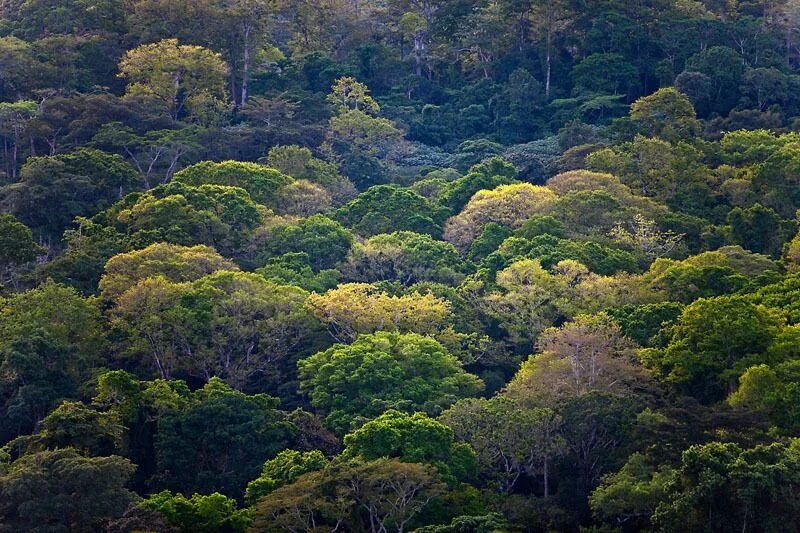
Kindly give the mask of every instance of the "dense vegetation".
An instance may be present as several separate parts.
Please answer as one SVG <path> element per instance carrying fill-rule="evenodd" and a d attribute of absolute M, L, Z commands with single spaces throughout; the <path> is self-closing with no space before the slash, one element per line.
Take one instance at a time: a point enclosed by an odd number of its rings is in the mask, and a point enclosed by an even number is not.
<path fill-rule="evenodd" d="M 800 2 L 793 0 L 0 0 L 0 531 L 359 532 L 473 533 L 539 531 L 796 532 L 800 514 Z"/>

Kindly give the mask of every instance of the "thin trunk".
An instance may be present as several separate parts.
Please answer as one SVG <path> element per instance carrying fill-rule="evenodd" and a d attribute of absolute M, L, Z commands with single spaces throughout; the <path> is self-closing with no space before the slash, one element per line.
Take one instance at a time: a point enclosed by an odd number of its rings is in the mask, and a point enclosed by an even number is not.
<path fill-rule="evenodd" d="M 12 154 L 11 175 L 12 181 L 16 181 L 17 170 L 18 152 L 18 139 L 16 135 L 12 145 Z"/>
<path fill-rule="evenodd" d="M 6 168 L 6 173 L 9 177 L 11 176 L 10 165 L 9 151 L 8 140 L 6 137 L 3 137 L 3 147 L 4 161 Z"/>
<path fill-rule="evenodd" d="M 247 103 L 248 97 L 249 72 L 250 56 L 250 38 L 252 27 L 250 23 L 245 23 L 244 26 L 243 61 L 242 70 L 241 93 L 241 105 L 243 106 Z"/>
<path fill-rule="evenodd" d="M 549 32 L 548 32 L 546 48 L 546 74 L 545 95 L 547 100 L 549 100 L 551 92 L 551 36 Z"/>
<path fill-rule="evenodd" d="M 545 459 L 543 465 L 543 474 L 544 496 L 545 498 L 549 497 L 549 463 L 547 459 Z"/>

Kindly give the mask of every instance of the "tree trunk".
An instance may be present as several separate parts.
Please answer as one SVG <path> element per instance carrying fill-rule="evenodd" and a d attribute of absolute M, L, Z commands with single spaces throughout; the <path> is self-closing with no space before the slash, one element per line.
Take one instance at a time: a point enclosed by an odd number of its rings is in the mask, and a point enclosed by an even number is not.
<path fill-rule="evenodd" d="M 544 496 L 545 498 L 549 497 L 549 463 L 547 459 L 545 459 L 543 465 L 543 478 Z"/>
<path fill-rule="evenodd" d="M 241 105 L 243 106 L 247 103 L 248 97 L 250 54 L 250 38 L 252 29 L 252 25 L 248 23 L 244 23 L 243 57 L 241 88 Z"/>
<path fill-rule="evenodd" d="M 545 95 L 547 100 L 551 99 L 550 98 L 551 90 L 551 36 L 549 31 L 547 36 L 546 53 L 546 72 Z"/>

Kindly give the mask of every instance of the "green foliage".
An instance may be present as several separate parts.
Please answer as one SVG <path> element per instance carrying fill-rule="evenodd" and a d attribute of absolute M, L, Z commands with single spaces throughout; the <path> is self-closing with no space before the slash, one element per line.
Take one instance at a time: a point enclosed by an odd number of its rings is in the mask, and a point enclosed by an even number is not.
<path fill-rule="evenodd" d="M 256 503 L 264 496 L 285 485 L 292 483 L 304 474 L 324 469 L 328 465 L 328 461 L 320 451 L 316 450 L 309 452 L 301 452 L 294 450 L 284 450 L 274 458 L 265 462 L 259 477 L 248 483 L 245 494 L 245 498 L 251 505 Z"/>
<path fill-rule="evenodd" d="M 362 235 L 368 236 L 395 231 L 410 231 L 430 234 L 435 237 L 441 234 L 441 226 L 448 213 L 448 209 L 431 204 L 423 197 L 407 189 L 388 185 L 373 186 L 349 203 L 335 212 L 335 219 Z"/>
<path fill-rule="evenodd" d="M 736 444 L 715 442 L 700 446 L 694 446 L 684 452 L 680 466 L 666 485 L 665 498 L 657 508 L 653 517 L 656 526 L 669 530 L 705 528 L 724 530 L 748 528 L 748 524 L 756 524 L 768 531 L 789 531 L 791 522 L 798 511 L 798 503 L 795 491 L 798 481 L 798 441 L 794 439 L 787 444 L 779 443 L 757 446 L 751 449 L 743 449 Z"/>
<path fill-rule="evenodd" d="M 626 306 L 608 310 L 608 314 L 620 325 L 622 333 L 642 346 L 652 345 L 655 337 L 663 327 L 667 326 L 678 318 L 684 306 L 676 302 L 664 302 L 655 304 L 647 304 L 639 306 Z"/>
<path fill-rule="evenodd" d="M 387 531 L 792 530 L 798 512 L 793 501 L 800 351 L 800 179 L 800 46 L 798 1 L 387 0 L 376 2 L 295 0 L 0 0 L 0 469 L 0 531 Z"/>
<path fill-rule="evenodd" d="M 270 258 L 265 266 L 256 270 L 256 272 L 275 284 L 286 285 L 294 285 L 311 292 L 323 293 L 337 286 L 341 275 L 340 271 L 333 269 L 325 269 L 318 272 L 314 272 L 309 254 L 305 252 L 290 252 L 277 257 Z"/>
<path fill-rule="evenodd" d="M 189 499 L 179 493 L 174 494 L 169 491 L 163 491 L 152 495 L 140 502 L 139 506 L 157 511 L 164 517 L 168 525 L 176 527 L 182 532 L 193 532 L 210 533 L 222 531 L 228 531 L 232 533 L 243 533 L 250 524 L 250 518 L 245 509 L 238 510 L 236 501 L 216 492 L 208 495 L 194 494 Z"/>
<path fill-rule="evenodd" d="M 103 214 L 108 223 L 129 235 L 131 244 L 142 248 L 157 242 L 167 242 L 186 246 L 204 244 L 223 250 L 236 249 L 242 245 L 250 232 L 261 222 L 262 213 L 244 189 L 226 186 L 209 184 L 193 187 L 177 182 L 152 189 L 146 193 L 130 195 Z"/>
<path fill-rule="evenodd" d="M 304 253 L 308 255 L 312 267 L 317 271 L 333 268 L 345 258 L 355 239 L 351 232 L 336 221 L 322 215 L 315 215 L 299 221 L 295 224 L 279 226 L 270 231 L 269 236 L 261 253 L 259 262 L 288 253 Z"/>
<path fill-rule="evenodd" d="M 445 185 L 441 194 L 440 202 L 455 212 L 460 211 L 467 203 L 472 196 L 480 190 L 489 190 L 494 189 L 501 185 L 506 185 L 516 182 L 517 172 L 513 165 L 499 157 L 492 157 L 471 167 L 466 174 Z"/>
<path fill-rule="evenodd" d="M 0 216 L 0 268 L 5 269 L 33 261 L 43 250 L 33 239 L 32 233 L 30 229 L 20 222 L 12 215 L 5 214 Z"/>
<path fill-rule="evenodd" d="M 651 95 L 641 98 L 632 104 L 630 114 L 631 121 L 639 128 L 641 133 L 649 137 L 659 137 L 669 141 L 690 138 L 699 132 L 700 124 L 696 117 L 695 111 L 690 99 L 675 88 L 670 87 L 660 89 Z"/>
<path fill-rule="evenodd" d="M 467 268 L 455 247 L 448 243 L 435 240 L 430 235 L 404 231 L 387 234 L 379 234 L 368 239 L 361 245 L 356 245 L 351 251 L 345 271 L 351 279 L 368 282 L 387 280 L 395 280 L 407 286 L 418 282 L 430 281 L 455 284 L 462 279 Z"/>
<path fill-rule="evenodd" d="M 236 265 L 226 260 L 209 247 L 201 245 L 190 247 L 158 243 L 137 251 L 116 255 L 106 263 L 104 274 L 99 283 L 102 297 L 109 300 L 114 300 L 142 280 L 153 277 L 160 277 L 173 282 L 193 281 L 218 270 L 239 270 Z"/>
<path fill-rule="evenodd" d="M 713 401 L 721 399 L 734 388 L 739 377 L 749 365 L 765 362 L 767 349 L 774 340 L 783 322 L 774 311 L 754 304 L 743 297 L 726 297 L 707 299 L 702 298 L 687 306 L 672 327 L 669 343 L 665 349 L 648 352 L 644 357 L 646 362 L 659 370 L 666 379 L 702 401 Z"/>
<path fill-rule="evenodd" d="M 415 334 L 377 333 L 361 336 L 351 345 L 336 345 L 299 362 L 301 389 L 309 395 L 312 404 L 324 414 L 327 425 L 339 434 L 343 434 L 362 425 L 366 421 L 392 408 L 407 412 L 421 411 L 431 415 L 436 415 L 460 398 L 474 395 L 481 391 L 483 384 L 478 378 L 465 372 L 456 358 L 450 354 L 434 339 Z"/>
<path fill-rule="evenodd" d="M 550 267 L 563 260 L 570 259 L 575 260 L 587 266 L 590 270 L 599 274 L 610 274 L 620 271 L 633 271 L 637 270 L 635 257 L 630 253 L 619 249 L 607 247 L 592 241 L 581 242 L 568 239 L 561 239 L 550 234 L 543 234 L 529 240 L 518 237 L 512 237 L 504 241 L 497 250 L 488 256 L 481 265 L 491 272 L 495 272 L 520 258 L 538 259 L 544 267 Z"/>
<path fill-rule="evenodd" d="M 81 531 L 91 531 L 101 527 L 105 520 L 119 516 L 136 498 L 135 494 L 124 487 L 137 467 L 128 460 L 117 456 L 105 457 L 84 457 L 73 449 L 65 448 L 26 455 L 13 462 L 0 476 L 0 516 L 4 525 L 16 530 Z"/>
<path fill-rule="evenodd" d="M 115 327 L 124 345 L 122 355 L 138 359 L 166 380 L 179 371 L 207 381 L 213 376 L 222 376 L 239 389 L 245 387 L 257 380 L 279 393 L 292 387 L 294 380 L 294 365 L 298 357 L 314 351 L 321 333 L 320 325 L 305 306 L 308 294 L 300 288 L 273 284 L 257 274 L 220 271 L 190 283 L 172 283 L 161 277 L 145 279 L 122 294 L 111 312 L 111 325 Z"/>
<path fill-rule="evenodd" d="M 484 478 L 488 480 L 502 492 L 510 492 L 523 474 L 542 474 L 545 497 L 549 495 L 549 480 L 548 467 L 552 460 L 563 452 L 564 442 L 560 434 L 561 418 L 549 409 L 526 409 L 512 400 L 499 396 L 489 400 L 481 399 L 462 400 L 443 413 L 441 420 L 452 428 L 459 440 L 465 441 L 473 447 L 477 456 L 478 466 Z"/>
<path fill-rule="evenodd" d="M 241 188 L 247 191 L 251 198 L 257 203 L 271 207 L 275 206 L 279 191 L 293 182 L 292 178 L 272 168 L 257 164 L 234 161 L 227 161 L 219 163 L 205 161 L 188 167 L 176 173 L 173 177 L 173 181 L 197 187 L 206 184 L 214 184 Z"/>
<path fill-rule="evenodd" d="M 345 448 L 342 453 L 346 457 L 360 457 L 368 461 L 384 457 L 397 458 L 405 462 L 415 462 L 431 464 L 435 466 L 444 480 L 458 480 L 465 481 L 474 477 L 476 466 L 475 454 L 469 446 L 455 442 L 454 433 L 450 428 L 423 413 L 417 412 L 412 415 L 391 409 L 344 437 Z"/>
<path fill-rule="evenodd" d="M 746 408 L 767 414 L 774 425 L 789 432 L 795 431 L 800 425 L 800 411 L 797 407 L 800 382 L 800 366 L 797 360 L 789 360 L 775 365 L 771 367 L 764 364 L 754 366 L 749 368 L 739 377 L 739 388 L 728 397 L 728 403 L 735 407 Z"/>
<path fill-rule="evenodd" d="M 620 521 L 628 521 L 632 519 L 642 527 L 648 526 L 647 520 L 662 501 L 666 499 L 666 486 L 674 474 L 670 469 L 663 467 L 657 470 L 647 463 L 647 459 L 642 455 L 637 453 L 630 456 L 625 464 L 619 471 L 604 478 L 602 483 L 592 494 L 589 501 L 594 513 L 608 520 L 614 518 Z"/>
<path fill-rule="evenodd" d="M 216 489 L 229 496 L 240 496 L 248 480 L 255 479 L 262 464 L 287 446 L 293 426 L 286 422 L 277 408 L 278 400 L 263 394 L 248 395 L 233 390 L 218 378 L 212 378 L 207 385 L 189 395 L 186 405 L 180 410 L 165 413 L 159 420 L 157 438 L 155 444 L 158 472 L 158 485 L 185 493 L 209 493 Z M 237 465 L 233 471 L 229 465 Z"/>
<path fill-rule="evenodd" d="M 30 227 L 52 236 L 58 236 L 72 221 L 76 216 L 89 216 L 106 207 L 139 185 L 139 179 L 134 169 L 119 156 L 88 148 L 82 148 L 74 152 L 59 155 L 30 158 L 20 170 L 21 181 L 1 188 L 0 194 L 10 213 Z"/>

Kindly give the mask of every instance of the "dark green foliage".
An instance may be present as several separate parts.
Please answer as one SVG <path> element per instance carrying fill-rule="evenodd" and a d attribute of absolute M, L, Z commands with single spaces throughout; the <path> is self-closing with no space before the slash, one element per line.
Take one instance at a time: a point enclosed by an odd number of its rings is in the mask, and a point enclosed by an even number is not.
<path fill-rule="evenodd" d="M 209 493 L 216 490 L 230 496 L 241 495 L 247 481 L 255 478 L 264 461 L 274 456 L 288 444 L 293 428 L 276 409 L 278 400 L 262 394 L 251 396 L 232 390 L 219 379 L 213 378 L 206 386 L 191 394 L 183 408 L 167 413 L 160 418 L 155 446 L 158 469 L 157 486 L 188 493 Z"/>
<path fill-rule="evenodd" d="M 448 353 L 435 339 L 414 334 L 381 333 L 363 335 L 352 345 L 338 344 L 299 362 L 301 389 L 310 396 L 312 405 L 325 414 L 327 426 L 341 434 L 358 427 L 367 420 L 391 408 L 408 412 L 421 411 L 434 416 L 462 397 L 469 397 L 481 391 L 483 384 L 478 378 L 464 371 L 456 358 Z"/>
<path fill-rule="evenodd" d="M 668 325 L 677 319 L 683 309 L 683 305 L 676 302 L 666 302 L 657 304 L 650 304 L 639 306 L 627 306 L 607 310 L 608 314 L 620 325 L 623 334 L 635 341 L 642 346 L 649 346 L 653 344 L 654 338 L 662 328 Z"/>
<path fill-rule="evenodd" d="M 40 232 L 57 237 L 72 221 L 74 217 L 92 215 L 121 197 L 139 184 L 138 175 L 121 157 L 92 149 L 83 148 L 73 153 L 30 159 L 20 171 L 21 182 L 0 188 L 0 199 L 7 207 L 8 211 L 16 216 L 24 223 Z"/>
<path fill-rule="evenodd" d="M 735 444 L 716 442 L 689 448 L 683 455 L 680 466 L 666 485 L 664 501 L 657 507 L 653 518 L 656 525 L 669 531 L 704 529 L 719 530 L 748 530 L 751 523 L 754 530 L 765 531 L 793 531 L 794 519 L 800 511 L 800 506 L 796 494 L 798 483 L 798 440 L 794 439 L 788 444 L 776 443 L 744 450 Z"/>
<path fill-rule="evenodd" d="M 407 189 L 388 185 L 373 186 L 349 203 L 335 212 L 335 219 L 362 235 L 367 236 L 404 230 L 430 234 L 437 238 L 441 233 L 441 225 L 448 214 L 448 209 L 430 204 L 426 199 Z"/>
<path fill-rule="evenodd" d="M 517 172 L 514 166 L 499 157 L 493 157 L 471 167 L 467 174 L 445 185 L 441 195 L 440 202 L 455 212 L 460 211 L 474 194 L 480 190 L 492 190 L 499 186 L 516 182 Z"/>
<path fill-rule="evenodd" d="M 797 1 L 383 0 L 379 1 L 151 0 L 0 0 L 0 531 L 94 532 L 397 531 L 492 533 L 524 531 L 794 531 L 797 520 L 797 435 L 800 428 L 800 99 L 800 44 Z"/>
<path fill-rule="evenodd" d="M 538 259 L 544 267 L 548 268 L 565 259 L 575 260 L 585 265 L 591 270 L 599 274 L 610 274 L 620 271 L 637 271 L 637 261 L 631 253 L 619 249 L 607 247 L 592 241 L 581 242 L 568 239 L 561 239 L 550 234 L 542 234 L 530 240 L 518 237 L 512 237 L 503 242 L 499 249 L 488 256 L 481 265 L 492 272 L 496 272 L 511 264 L 516 258 L 525 258 Z"/>
<path fill-rule="evenodd" d="M 353 234 L 336 221 L 322 215 L 316 215 L 301 220 L 294 224 L 279 226 L 272 230 L 261 254 L 258 262 L 262 263 L 271 258 L 280 256 L 287 253 L 302 253 L 307 254 L 310 265 L 316 271 L 333 268 L 345 258 L 354 240 Z"/>
<path fill-rule="evenodd" d="M 780 255 L 783 245 L 794 232 L 796 226 L 789 221 L 784 221 L 774 210 L 766 208 L 759 204 L 747 209 L 736 208 L 730 211 L 727 217 L 727 222 L 731 227 L 731 236 L 734 242 L 751 251 L 776 257 Z"/>
<path fill-rule="evenodd" d="M 666 348 L 662 350 L 654 350 L 644 356 L 647 362 L 659 370 L 667 379 L 702 401 L 710 402 L 721 399 L 735 387 L 739 376 L 750 365 L 768 361 L 766 351 L 775 338 L 783 321 L 775 311 L 754 304 L 744 297 L 719 297 L 710 299 L 700 299 L 685 308 L 670 331 L 671 337 Z"/>
<path fill-rule="evenodd" d="M 233 161 L 228 161 L 220 163 L 205 161 L 186 168 L 176 173 L 173 179 L 176 182 L 194 186 L 199 186 L 205 184 L 212 184 L 238 187 L 246 190 L 254 201 L 260 204 L 272 207 L 275 203 L 278 191 L 283 187 L 291 183 L 293 179 L 272 168 L 256 164 Z"/>
<path fill-rule="evenodd" d="M 136 467 L 129 461 L 118 456 L 102 457 L 84 457 L 73 449 L 66 448 L 26 455 L 12 463 L 0 475 L 0 518 L 4 526 L 19 531 L 88 532 L 99 530 L 106 519 L 120 516 L 136 497 L 134 493 L 124 488 Z"/>

